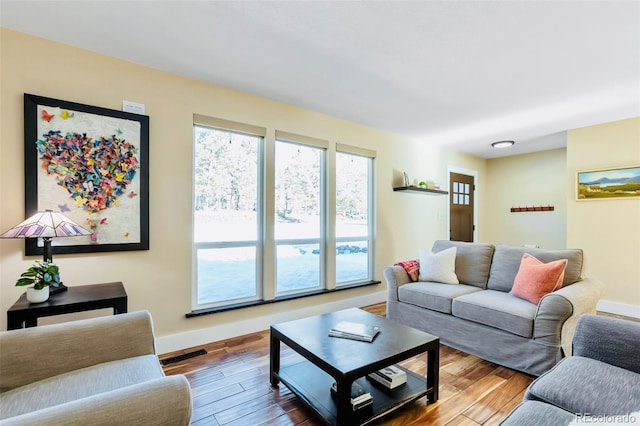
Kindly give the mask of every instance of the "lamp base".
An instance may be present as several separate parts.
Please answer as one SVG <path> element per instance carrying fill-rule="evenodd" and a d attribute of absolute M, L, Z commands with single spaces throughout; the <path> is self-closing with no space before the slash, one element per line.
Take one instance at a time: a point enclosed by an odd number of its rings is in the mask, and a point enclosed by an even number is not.
<path fill-rule="evenodd" d="M 68 286 L 67 288 L 64 284 L 60 283 L 58 287 L 49 286 L 49 291 L 51 296 L 52 295 L 63 292 L 68 290 Z"/>

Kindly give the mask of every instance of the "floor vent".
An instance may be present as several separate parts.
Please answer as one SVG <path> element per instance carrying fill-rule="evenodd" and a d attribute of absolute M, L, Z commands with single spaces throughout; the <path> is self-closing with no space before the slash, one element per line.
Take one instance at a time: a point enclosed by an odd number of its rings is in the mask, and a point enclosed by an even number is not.
<path fill-rule="evenodd" d="M 188 359 L 207 354 L 207 351 L 204 349 L 200 349 L 195 351 L 168 358 L 165 359 L 161 361 L 161 365 L 166 365 L 182 361 Z"/>

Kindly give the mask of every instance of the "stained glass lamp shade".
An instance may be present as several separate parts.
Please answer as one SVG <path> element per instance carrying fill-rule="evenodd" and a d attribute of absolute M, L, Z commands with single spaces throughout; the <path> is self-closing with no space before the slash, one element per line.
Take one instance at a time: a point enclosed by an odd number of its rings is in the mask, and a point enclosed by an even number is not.
<path fill-rule="evenodd" d="M 0 238 L 42 238 L 44 242 L 43 261 L 48 262 L 52 262 L 52 258 L 51 241 L 53 237 L 70 237 L 75 236 L 90 235 L 90 231 L 85 229 L 60 213 L 50 210 L 46 210 L 35 214 L 19 224 L 0 235 Z"/>

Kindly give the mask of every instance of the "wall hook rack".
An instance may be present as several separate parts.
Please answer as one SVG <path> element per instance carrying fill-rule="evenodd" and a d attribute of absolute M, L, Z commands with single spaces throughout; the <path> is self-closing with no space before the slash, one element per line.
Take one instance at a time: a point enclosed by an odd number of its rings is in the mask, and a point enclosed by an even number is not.
<path fill-rule="evenodd" d="M 549 211 L 553 211 L 555 210 L 554 206 L 553 206 L 547 205 L 549 206 L 538 206 L 516 207 L 512 207 L 510 211 L 513 212 L 532 212 Z"/>

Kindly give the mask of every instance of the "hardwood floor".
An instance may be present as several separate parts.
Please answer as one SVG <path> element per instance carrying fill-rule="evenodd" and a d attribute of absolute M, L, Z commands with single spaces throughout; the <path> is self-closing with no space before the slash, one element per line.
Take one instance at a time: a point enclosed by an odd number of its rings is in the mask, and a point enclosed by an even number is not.
<path fill-rule="evenodd" d="M 282 384 L 276 389 L 271 388 L 269 381 L 269 331 L 263 331 L 160 356 L 161 360 L 203 348 L 209 353 L 164 366 L 165 374 L 184 374 L 191 384 L 193 397 L 193 425 L 228 425 L 232 426 L 269 425 L 285 425 L 308 426 L 323 425 L 322 421 Z M 497 425 L 522 399 L 526 389 L 533 377 L 491 363 L 441 344 L 440 357 L 440 400 L 429 405 L 423 397 L 378 423 L 390 426 L 425 425 L 468 426 L 473 425 Z M 405 361 L 401 365 L 421 374 L 426 374 L 426 357 L 422 355 Z M 282 364 L 294 360 L 300 356 L 283 344 L 281 350 Z M 385 315 L 385 303 L 362 308 L 370 312 L 381 315 Z"/>

